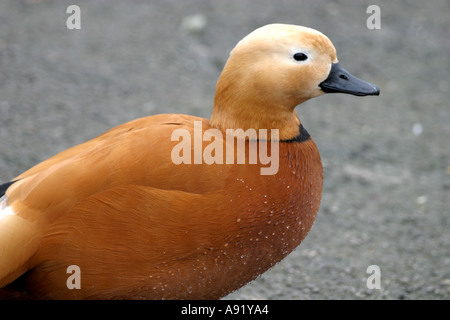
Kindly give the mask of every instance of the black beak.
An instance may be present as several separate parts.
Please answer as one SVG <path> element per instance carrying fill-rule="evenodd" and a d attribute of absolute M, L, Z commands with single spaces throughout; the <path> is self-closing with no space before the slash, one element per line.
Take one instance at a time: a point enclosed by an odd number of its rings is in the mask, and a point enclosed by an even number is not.
<path fill-rule="evenodd" d="M 343 93 L 352 94 L 358 96 L 375 95 L 379 95 L 380 91 L 378 87 L 372 84 L 362 80 L 356 77 L 351 74 L 341 66 L 339 62 L 333 64 L 327 79 L 318 85 L 324 92 L 329 93 Z"/>

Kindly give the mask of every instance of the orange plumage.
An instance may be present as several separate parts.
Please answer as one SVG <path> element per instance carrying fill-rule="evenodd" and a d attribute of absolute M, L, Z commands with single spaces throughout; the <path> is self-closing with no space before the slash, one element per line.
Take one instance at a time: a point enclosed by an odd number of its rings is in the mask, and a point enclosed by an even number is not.
<path fill-rule="evenodd" d="M 24 294 L 30 298 L 65 299 L 214 299 L 222 297 L 252 280 L 278 262 L 299 245 L 311 228 L 319 207 L 322 189 L 322 168 L 319 153 L 313 141 L 302 127 L 294 109 L 296 105 L 327 90 L 318 86 L 331 83 L 333 90 L 362 95 L 371 94 L 356 77 L 353 84 L 363 87 L 345 91 L 329 79 L 337 62 L 334 48 L 328 38 L 314 30 L 296 26 L 270 25 L 259 29 L 245 38 L 233 51 L 218 82 L 212 120 L 177 114 L 151 116 L 125 123 L 89 141 L 69 149 L 39 164 L 15 178 L 0 200 L 0 285 L 0 296 L 6 298 Z M 195 136 L 194 121 L 201 121 L 202 135 L 209 129 L 220 129 L 223 136 L 223 150 L 226 150 L 226 129 L 279 129 L 280 141 L 259 134 L 258 141 L 273 139 L 267 144 L 277 143 L 279 147 L 279 169 L 274 175 L 261 175 L 262 163 L 250 164 L 248 152 L 245 164 L 193 164 L 174 164 L 171 154 L 178 142 L 171 139 L 174 130 L 181 129 Z M 69 289 L 66 282 L 69 276 L 67 267 L 77 265 L 81 271 L 81 289 Z M 303 64 L 292 59 L 293 49 L 308 52 L 310 61 Z M 20 277 L 21 287 L 14 286 L 14 281 Z M 250 140 L 244 141 L 249 152 Z M 202 153 L 209 143 L 203 142 Z M 238 152 L 234 145 L 235 161 Z M 195 143 L 190 143 L 193 153 Z"/>

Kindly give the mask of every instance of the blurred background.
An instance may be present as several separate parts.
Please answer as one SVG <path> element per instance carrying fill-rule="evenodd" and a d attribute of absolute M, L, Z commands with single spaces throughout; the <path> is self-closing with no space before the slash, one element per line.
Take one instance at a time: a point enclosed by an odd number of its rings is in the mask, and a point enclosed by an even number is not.
<path fill-rule="evenodd" d="M 381 96 L 361 98 L 347 95 L 325 95 L 302 104 L 297 110 L 303 123 L 318 145 L 324 165 L 324 190 L 320 211 L 309 235 L 299 248 L 265 274 L 224 299 L 450 299 L 450 84 L 449 75 L 450 29 L 450 2 L 446 0 L 421 1 L 351 0 L 245 0 L 97 1 L 3 0 L 0 4 L 0 180 L 6 182 L 35 164 L 63 150 L 92 138 L 117 125 L 135 118 L 160 113 L 181 113 L 210 117 L 216 82 L 230 51 L 239 40 L 257 27 L 274 22 L 303 25 L 320 30 L 334 42 L 341 64 L 353 74 L 380 87 Z M 66 9 L 73 3 L 81 8 L 81 30 L 68 30 Z M 379 5 L 381 12 L 381 29 L 369 30 L 366 25 L 368 5 Z M 368 289 L 366 285 L 369 265 L 378 265 L 381 271 L 381 289 Z"/>

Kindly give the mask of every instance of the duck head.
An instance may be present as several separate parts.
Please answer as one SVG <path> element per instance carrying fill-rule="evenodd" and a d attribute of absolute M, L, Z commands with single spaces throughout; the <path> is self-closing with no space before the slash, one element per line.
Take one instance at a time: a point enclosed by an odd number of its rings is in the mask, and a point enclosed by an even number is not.
<path fill-rule="evenodd" d="M 329 38 L 317 30 L 300 26 L 280 24 L 270 24 L 257 29 L 241 40 L 232 51 L 217 83 L 214 107 L 211 119 L 211 125 L 220 129 L 241 128 L 245 130 L 249 128 L 260 129 L 279 129 L 281 140 L 290 139 L 298 135 L 298 129 L 300 122 L 294 109 L 298 105 L 307 100 L 321 95 L 325 93 L 344 93 L 362 96 L 379 94 L 379 89 L 374 85 L 359 79 L 351 74 L 342 67 L 338 61 L 335 48 Z"/>

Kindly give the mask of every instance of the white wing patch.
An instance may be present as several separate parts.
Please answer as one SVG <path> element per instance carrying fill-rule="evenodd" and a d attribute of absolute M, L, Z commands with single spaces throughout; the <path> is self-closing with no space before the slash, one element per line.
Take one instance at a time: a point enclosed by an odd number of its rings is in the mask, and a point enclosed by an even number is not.
<path fill-rule="evenodd" d="M 7 198 L 8 197 L 4 196 L 0 198 L 0 220 L 7 217 L 11 215 L 15 215 L 16 214 L 11 207 L 7 206 Z"/>

